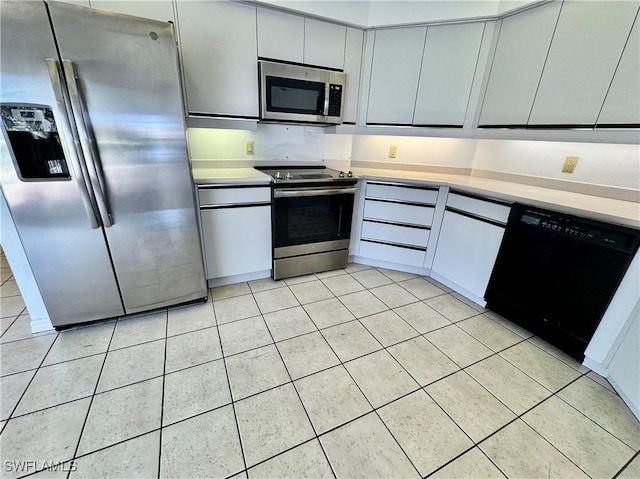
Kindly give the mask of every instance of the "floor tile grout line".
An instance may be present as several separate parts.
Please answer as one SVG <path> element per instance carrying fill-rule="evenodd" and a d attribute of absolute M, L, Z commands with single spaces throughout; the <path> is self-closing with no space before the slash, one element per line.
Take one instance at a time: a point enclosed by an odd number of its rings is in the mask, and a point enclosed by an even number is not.
<path fill-rule="evenodd" d="M 4 431 L 9 423 L 11 419 L 14 419 L 14 415 L 27 390 L 31 385 L 47 356 L 53 347 L 59 336 L 58 334 L 45 353 L 42 358 L 33 375 L 24 389 L 18 400 L 5 421 L 4 424 L 0 430 L 0 434 L 4 433 Z M 28 370 L 22 372 L 32 371 L 33 369 Z M 19 374 L 18 372 L 14 374 Z M 15 417 L 20 417 L 19 415 Z"/>
<path fill-rule="evenodd" d="M 167 361 L 168 339 L 169 317 L 168 309 L 166 313 L 165 327 L 164 350 L 162 382 L 162 389 L 160 409 L 160 427 L 159 434 L 157 474 L 157 479 L 160 479 L 161 475 L 162 457 L 162 438 L 164 423 L 165 388 L 166 380 L 166 365 Z"/>
<path fill-rule="evenodd" d="M 313 423 L 305 405 L 302 399 L 287 365 L 273 337 L 273 335 L 267 323 L 267 328 L 271 336 L 274 341 L 274 345 L 277 352 L 290 380 L 297 397 L 304 411 L 308 421 L 312 429 L 315 439 L 317 439 L 324 456 L 326 460 L 333 475 L 334 479 L 337 479 L 337 476 L 325 450 L 325 449 L 319 439 L 318 434 L 316 428 Z"/>
<path fill-rule="evenodd" d="M 220 345 L 222 357 L 223 364 L 225 369 L 225 374 L 227 381 L 227 385 L 229 393 L 229 399 L 231 400 L 231 404 L 239 445 L 240 443 L 240 450 L 244 467 L 242 471 L 247 471 L 247 465 L 245 453 L 245 448 L 240 431 L 235 404 L 233 401 L 233 397 L 226 359 L 224 352 L 224 347 L 220 333 L 220 329 L 218 327 L 218 338 Z M 216 317 L 216 323 L 217 321 L 217 315 Z"/>
<path fill-rule="evenodd" d="M 636 451 L 634 455 L 621 467 L 613 477 L 612 479 L 617 479 L 622 472 L 624 472 L 635 459 L 640 456 L 640 451 Z"/>
<path fill-rule="evenodd" d="M 117 326 L 117 320 L 113 327 L 107 348 L 107 352 L 103 353 L 105 354 L 94 388 L 93 393 L 90 399 L 89 403 L 84 419 L 83 424 L 78 437 L 77 443 L 72 456 L 72 461 L 76 461 L 75 460 L 78 454 L 80 444 L 83 438 L 88 420 L 96 394 L 97 389 L 107 360 L 108 355 L 108 351 L 112 341 L 115 335 L 115 331 Z M 70 477 L 71 471 L 67 472 L 67 479 Z"/>
<path fill-rule="evenodd" d="M 628 443 L 613 432 L 607 429 L 606 428 L 577 407 L 570 403 L 559 395 L 560 392 L 567 388 L 574 383 L 583 378 L 590 379 L 585 377 L 587 373 L 583 373 L 577 378 L 561 388 L 554 394 L 560 400 L 576 411 L 590 421 L 622 443 L 631 449 L 635 452 L 638 452 L 635 446 Z"/>
<path fill-rule="evenodd" d="M 371 402 L 346 366 L 328 341 L 327 342 L 331 349 L 341 362 L 342 367 L 347 373 L 351 379 L 352 382 L 358 389 L 380 421 L 384 426 L 387 430 L 400 449 L 416 472 L 421 478 L 421 475 L 418 469 L 407 453 L 390 430 L 388 426 L 380 416 L 376 409 Z M 414 391 L 407 394 L 411 394 L 421 388 L 419 388 Z M 382 404 L 380 408 L 385 406 L 387 404 Z M 371 413 L 371 411 L 370 411 L 362 416 Z M 380 342 L 380 344 L 385 351 L 384 347 Z M 416 383 L 419 387 L 419 384 L 416 380 Z M 386 353 L 393 357 L 390 353 Z"/>

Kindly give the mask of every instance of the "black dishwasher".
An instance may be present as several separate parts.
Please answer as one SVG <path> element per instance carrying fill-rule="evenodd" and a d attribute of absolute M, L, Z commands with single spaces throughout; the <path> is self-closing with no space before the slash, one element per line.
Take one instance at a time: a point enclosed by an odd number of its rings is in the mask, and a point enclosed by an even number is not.
<path fill-rule="evenodd" d="M 590 220 L 520 204 L 513 204 L 499 253 L 485 295 L 488 308 L 535 333 L 582 362 L 587 346 L 640 244 L 640 231 L 629 228 Z"/>

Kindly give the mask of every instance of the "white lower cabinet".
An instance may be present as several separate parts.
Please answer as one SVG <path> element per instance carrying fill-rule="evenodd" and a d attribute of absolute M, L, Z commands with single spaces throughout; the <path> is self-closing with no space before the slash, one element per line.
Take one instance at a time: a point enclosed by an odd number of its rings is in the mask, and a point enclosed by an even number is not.
<path fill-rule="evenodd" d="M 198 195 L 200 210 L 202 238 L 204 245 L 206 276 L 209 280 L 245 275 L 247 277 L 253 274 L 267 271 L 272 268 L 271 218 L 270 187 L 206 187 L 199 187 Z"/>
<path fill-rule="evenodd" d="M 500 225 L 502 221 L 489 218 L 482 218 L 460 210 L 447 209 L 444 214 L 432 267 L 432 275 L 435 279 L 440 280 L 460 293 L 479 303 L 483 303 L 484 296 L 497 256 L 505 229 Z M 499 209 L 499 215 L 502 216 L 502 209 L 508 210 L 507 206 L 485 203 Z"/>
<path fill-rule="evenodd" d="M 358 255 L 363 258 L 419 268 L 424 268 L 432 236 L 432 227 L 440 194 L 437 187 L 387 182 L 370 181 L 366 184 L 364 204 L 362 208 L 362 220 L 359 228 L 360 234 Z"/>

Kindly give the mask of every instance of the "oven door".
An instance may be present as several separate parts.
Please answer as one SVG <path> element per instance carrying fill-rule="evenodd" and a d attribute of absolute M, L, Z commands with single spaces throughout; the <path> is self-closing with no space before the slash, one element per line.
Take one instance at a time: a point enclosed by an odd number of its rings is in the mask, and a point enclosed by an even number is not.
<path fill-rule="evenodd" d="M 273 231 L 274 259 L 330 251 L 348 248 L 350 235 L 356 185 L 349 186 L 325 187 L 274 188 L 273 215 Z"/>

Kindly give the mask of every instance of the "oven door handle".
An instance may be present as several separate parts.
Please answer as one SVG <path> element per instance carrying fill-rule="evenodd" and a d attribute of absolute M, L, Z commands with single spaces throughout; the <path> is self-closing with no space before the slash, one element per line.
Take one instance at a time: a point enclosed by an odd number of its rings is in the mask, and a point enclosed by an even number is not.
<path fill-rule="evenodd" d="M 284 189 L 274 189 L 274 198 L 300 197 L 333 195 L 344 194 L 355 194 L 357 190 L 357 187 L 342 187 L 340 188 L 306 188 Z"/>

